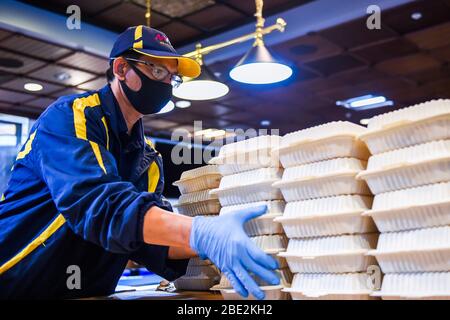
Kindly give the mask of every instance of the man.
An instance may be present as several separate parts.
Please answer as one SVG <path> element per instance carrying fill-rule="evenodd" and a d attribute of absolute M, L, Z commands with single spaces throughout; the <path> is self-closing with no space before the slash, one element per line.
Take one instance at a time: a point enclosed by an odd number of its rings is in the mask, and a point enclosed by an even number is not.
<path fill-rule="evenodd" d="M 129 28 L 118 37 L 110 54 L 111 67 L 108 73 L 109 83 L 100 90 L 79 95 L 62 97 L 47 108 L 30 131 L 30 136 L 17 157 L 7 189 L 0 204 L 0 298 L 71 298 L 112 294 L 128 260 L 132 260 L 144 265 L 150 270 L 169 280 L 173 280 L 185 274 L 188 258 L 198 256 L 211 259 L 227 276 L 237 291 L 246 297 L 250 291 L 256 298 L 263 298 L 264 294 L 248 274 L 253 273 L 270 283 L 277 284 L 279 280 L 271 270 L 277 268 L 277 262 L 254 245 L 244 232 L 243 223 L 264 213 L 266 208 L 262 207 L 213 218 L 200 217 L 192 218 L 174 214 L 162 194 L 164 183 L 161 156 L 143 136 L 142 115 L 157 113 L 172 98 L 172 88 L 181 82 L 180 76 L 197 77 L 200 73 L 200 66 L 193 60 L 178 55 L 162 32 L 143 26 Z M 80 287 L 72 287 L 68 280 L 72 270 L 79 270 L 81 277 Z"/>

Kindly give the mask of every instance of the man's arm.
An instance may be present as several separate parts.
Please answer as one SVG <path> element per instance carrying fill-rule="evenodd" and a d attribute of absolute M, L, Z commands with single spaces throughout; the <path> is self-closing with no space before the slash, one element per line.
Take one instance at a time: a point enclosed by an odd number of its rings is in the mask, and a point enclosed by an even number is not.
<path fill-rule="evenodd" d="M 177 260 L 187 259 L 196 257 L 198 256 L 195 251 L 194 252 L 191 248 L 179 247 L 175 247 L 173 246 L 169 248 L 168 257 L 168 259 Z"/>
<path fill-rule="evenodd" d="M 189 248 L 189 242 L 192 223 L 192 218 L 185 216 L 176 214 L 160 208 L 156 206 L 152 206 L 145 214 L 143 226 L 143 239 L 145 243 L 150 244 L 160 245 Z"/>
<path fill-rule="evenodd" d="M 168 257 L 170 259 L 188 259 L 196 256 L 196 254 L 189 246 L 190 231 L 192 224 L 192 218 L 187 216 L 179 215 L 169 211 L 153 206 L 145 213 L 143 228 L 143 238 L 145 243 L 150 244 L 169 246 L 170 247 Z"/>

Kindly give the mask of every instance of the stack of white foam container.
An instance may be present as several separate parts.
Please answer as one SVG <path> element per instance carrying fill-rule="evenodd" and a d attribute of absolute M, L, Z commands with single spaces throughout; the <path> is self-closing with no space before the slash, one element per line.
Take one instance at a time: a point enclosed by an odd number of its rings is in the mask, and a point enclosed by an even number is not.
<path fill-rule="evenodd" d="M 360 178 L 365 179 L 375 196 L 373 206 L 366 214 L 372 217 L 381 233 L 377 249 L 369 253 L 376 257 L 381 268 L 385 274 L 381 290 L 373 295 L 388 299 L 450 299 L 450 100 L 435 100 L 374 117 L 369 123 L 367 132 L 361 136 L 368 146 L 373 155 L 369 160 L 367 170 L 361 173 Z"/>
<path fill-rule="evenodd" d="M 245 230 L 255 243 L 267 253 L 275 257 L 278 252 L 286 250 L 287 240 L 279 223 L 274 222 L 274 218 L 281 216 L 285 205 L 280 191 L 272 186 L 273 183 L 280 180 L 283 172 L 278 157 L 272 154 L 272 149 L 279 146 L 280 137 L 271 135 L 252 138 L 223 146 L 220 151 L 218 157 L 211 159 L 210 163 L 217 164 L 223 177 L 218 188 L 209 193 L 218 196 L 222 207 L 220 214 L 231 214 L 240 210 L 265 204 L 268 208 L 265 214 L 248 222 L 245 226 Z M 279 259 L 280 269 L 276 271 L 281 277 L 280 285 L 276 286 L 269 285 L 257 277 L 253 278 L 265 293 L 268 300 L 288 298 L 288 295 L 281 290 L 291 283 L 291 274 L 284 259 Z M 213 289 L 220 290 L 224 299 L 241 299 L 223 274 L 220 283 Z M 255 298 L 250 295 L 249 299 Z"/>
<path fill-rule="evenodd" d="M 193 217 L 199 215 L 218 215 L 221 208 L 220 203 L 216 195 L 209 195 L 209 191 L 219 186 L 221 178 L 222 177 L 217 166 L 211 165 L 206 166 L 183 172 L 179 180 L 173 183 L 179 188 L 181 195 L 178 203 L 174 206 L 178 211 L 181 214 Z M 174 283 L 177 289 L 186 290 L 208 290 L 220 281 L 220 274 L 217 268 L 208 260 L 203 260 L 196 258 L 190 260 L 187 268 L 186 275 L 176 280 Z"/>
<path fill-rule="evenodd" d="M 282 180 L 273 185 L 280 188 L 287 203 L 283 216 L 274 220 L 281 222 L 289 240 L 287 251 L 279 254 L 286 258 L 291 271 L 295 273 L 291 288 L 285 289 L 295 299 L 370 299 L 372 290 L 366 268 L 376 263 L 374 258 L 365 254 L 375 247 L 378 235 L 377 230 L 371 218 L 361 214 L 371 208 L 372 196 L 365 182 L 356 179 L 357 174 L 366 168 L 369 151 L 363 142 L 357 138 L 367 128 L 348 122 L 332 122 L 285 135 L 278 150 L 281 163 L 285 169 Z"/>

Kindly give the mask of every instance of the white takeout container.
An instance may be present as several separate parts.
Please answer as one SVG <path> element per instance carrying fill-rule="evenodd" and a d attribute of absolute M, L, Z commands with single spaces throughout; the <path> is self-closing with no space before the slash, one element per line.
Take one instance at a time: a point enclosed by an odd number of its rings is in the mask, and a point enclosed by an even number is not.
<path fill-rule="evenodd" d="M 380 297 L 385 300 L 399 300 L 403 299 L 420 300 L 450 300 L 450 272 L 420 272 L 416 273 L 396 273 L 386 274 L 383 279 L 382 286 L 380 291 L 375 291 L 371 296 Z"/>
<path fill-rule="evenodd" d="M 373 194 L 377 194 L 434 183 L 450 181 L 450 140 L 441 140 L 387 152 L 372 156 L 369 159 L 367 170 L 359 173 L 357 178 L 364 179 L 368 184 Z"/>
<path fill-rule="evenodd" d="M 376 265 L 376 260 L 372 257 L 366 255 L 370 250 L 376 248 L 378 234 L 364 234 L 350 235 L 321 237 L 301 239 L 290 239 L 286 252 L 279 253 L 279 256 L 285 257 L 292 272 L 297 273 L 340 273 L 359 272 L 366 271 L 370 265 Z"/>
<path fill-rule="evenodd" d="M 388 151 L 436 140 L 450 139 L 450 100 L 439 99 L 430 101 L 402 109 L 376 116 L 369 121 L 367 132 L 360 135 L 361 139 L 366 142 L 372 154 L 377 154 Z"/>
<path fill-rule="evenodd" d="M 379 238 L 378 245 L 376 250 L 371 250 L 368 254 L 376 257 L 381 268 L 384 273 L 396 273 L 426 271 L 450 271 L 450 226 L 439 227 L 396 232 L 382 233 Z"/>
<path fill-rule="evenodd" d="M 367 274 L 363 273 L 326 274 L 328 273 L 316 274 L 309 274 L 299 273 L 294 276 L 291 288 L 287 288 L 282 291 L 289 292 L 293 300 L 368 300 L 373 299 L 370 295 L 373 291 L 369 284 L 371 280 Z"/>

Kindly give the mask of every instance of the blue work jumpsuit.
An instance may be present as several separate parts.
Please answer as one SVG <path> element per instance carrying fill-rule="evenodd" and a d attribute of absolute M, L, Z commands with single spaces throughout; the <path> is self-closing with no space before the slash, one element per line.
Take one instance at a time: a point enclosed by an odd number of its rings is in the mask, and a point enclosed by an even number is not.
<path fill-rule="evenodd" d="M 185 274 L 188 260 L 168 260 L 168 247 L 144 244 L 143 239 L 143 218 L 147 210 L 154 205 L 170 211 L 171 207 L 162 195 L 164 182 L 161 156 L 144 136 L 142 119 L 133 127 L 131 135 L 127 135 L 127 126 L 110 86 L 106 85 L 102 89 L 84 94 L 61 97 L 46 109 L 33 126 L 28 139 L 17 156 L 9 183 L 0 203 L 0 298 L 71 298 L 112 294 L 129 259 L 144 265 L 153 272 L 169 280 L 173 280 Z M 78 266 L 81 273 L 81 289 L 71 289 L 67 282 L 72 270 L 70 266 Z"/>

